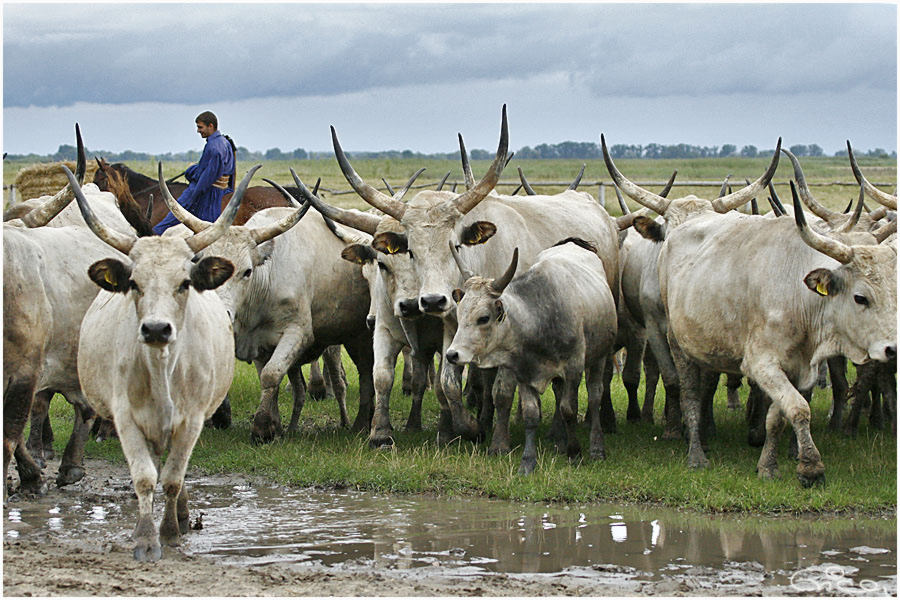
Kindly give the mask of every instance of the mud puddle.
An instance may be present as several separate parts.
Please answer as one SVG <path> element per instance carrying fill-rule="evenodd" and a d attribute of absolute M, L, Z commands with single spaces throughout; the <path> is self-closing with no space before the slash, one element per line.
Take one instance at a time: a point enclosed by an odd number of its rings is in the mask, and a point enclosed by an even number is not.
<path fill-rule="evenodd" d="M 411 578 L 480 576 L 503 573 L 512 578 L 564 578 L 612 584 L 622 593 L 639 593 L 648 582 L 667 582 L 716 595 L 740 595 L 755 588 L 782 594 L 887 596 L 897 594 L 897 519 L 708 516 L 655 508 L 590 504 L 568 506 L 520 504 L 476 498 L 435 498 L 273 486 L 240 477 L 217 476 L 188 479 L 194 528 L 179 551 L 189 556 L 207 557 L 221 564 L 257 567 L 272 565 L 290 568 L 386 573 Z M 127 472 L 84 490 L 77 485 L 25 502 L 11 501 L 5 508 L 3 539 L 27 546 L 29 541 L 69 543 L 76 540 L 102 552 L 104 545 L 128 546 L 137 508 Z M 157 523 L 160 517 L 162 497 L 157 494 Z"/>

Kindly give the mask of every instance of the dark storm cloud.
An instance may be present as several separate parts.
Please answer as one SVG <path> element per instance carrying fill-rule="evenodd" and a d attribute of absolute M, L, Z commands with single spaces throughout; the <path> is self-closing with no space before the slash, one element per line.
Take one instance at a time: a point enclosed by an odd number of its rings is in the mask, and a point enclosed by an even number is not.
<path fill-rule="evenodd" d="M 590 89 L 594 95 L 648 97 L 740 93 L 790 94 L 855 89 L 896 90 L 896 6 L 886 5 L 727 5 L 593 4 L 559 5 L 510 4 L 218 5 L 141 4 L 4 5 L 4 106 L 64 106 L 79 102 L 123 104 L 135 102 L 197 103 L 270 97 L 325 96 L 413 85 L 558 79 Z M 523 86 L 522 94 L 542 92 Z"/>

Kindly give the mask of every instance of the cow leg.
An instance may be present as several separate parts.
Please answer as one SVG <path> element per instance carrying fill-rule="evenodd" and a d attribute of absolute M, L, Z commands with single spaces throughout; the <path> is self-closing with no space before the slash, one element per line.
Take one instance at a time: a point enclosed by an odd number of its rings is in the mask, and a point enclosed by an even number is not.
<path fill-rule="evenodd" d="M 749 391 L 746 407 L 746 419 L 748 426 L 748 444 L 752 447 L 761 447 L 765 443 L 766 435 L 766 417 L 771 401 L 753 380 L 748 379 Z"/>
<path fill-rule="evenodd" d="M 604 393 L 599 407 L 601 424 L 603 429 L 606 433 L 616 433 L 617 429 L 616 418 L 610 393 Z M 605 374 L 604 389 L 610 390 L 612 377 L 614 371 L 613 354 L 610 354 L 607 358 Z M 629 395 L 629 407 L 631 402 Z"/>
<path fill-rule="evenodd" d="M 730 410 L 739 410 L 741 406 L 739 391 L 741 384 L 741 375 L 730 373 L 727 376 L 726 388 L 727 386 L 727 408 Z"/>
<path fill-rule="evenodd" d="M 466 403 L 467 408 L 480 410 L 481 408 L 485 391 L 483 387 L 483 381 L 481 377 L 475 377 L 470 375 L 466 378 L 466 382 L 463 389 L 463 394 L 466 400 L 465 405 Z"/>
<path fill-rule="evenodd" d="M 881 365 L 879 364 L 875 366 L 876 375 L 871 395 L 871 403 L 869 415 L 869 423 L 870 427 L 876 430 L 882 430 L 884 426 L 884 417 L 882 407 L 882 400 L 883 396 L 878 376 Z"/>
<path fill-rule="evenodd" d="M 479 434 L 477 441 L 483 441 L 486 437 L 488 432 L 492 430 L 494 422 L 495 400 L 493 396 L 493 388 L 497 375 L 498 369 L 490 369 L 486 370 L 480 370 L 473 375 L 482 380 L 481 387 L 483 393 L 479 405 L 479 409 L 477 415 L 479 426 Z"/>
<path fill-rule="evenodd" d="M 563 380 L 556 378 L 551 383 L 555 400 L 554 412 L 551 421 L 551 425 L 546 435 L 546 439 L 555 443 L 559 446 L 565 444 L 565 424 L 560 409 L 560 399 L 564 397 Z M 538 407 L 540 418 L 541 412 L 541 405 L 539 402 Z M 521 412 L 523 407 L 520 399 L 519 407 Z"/>
<path fill-rule="evenodd" d="M 530 475 L 536 467 L 536 441 L 537 429 L 540 424 L 540 396 L 536 389 L 527 385 L 519 385 L 519 397 L 522 408 L 525 427 L 525 444 L 519 470 L 519 475 Z"/>
<path fill-rule="evenodd" d="M 319 364 L 319 358 L 310 363 L 310 373 L 307 392 L 312 400 L 320 400 L 326 398 L 326 388 L 325 379 Z"/>
<path fill-rule="evenodd" d="M 402 350 L 403 364 L 401 386 L 401 393 L 408 396 L 414 394 L 414 385 L 413 381 L 414 375 L 414 362 L 411 358 L 411 351 L 407 346 Z"/>
<path fill-rule="evenodd" d="M 578 412 L 578 390 L 583 369 L 576 372 L 578 373 L 568 372 L 560 387 L 562 395 L 557 401 L 563 421 L 566 427 L 565 444 L 557 447 L 559 451 L 566 454 L 570 462 L 578 462 L 581 458 L 581 447 L 576 432 Z M 589 407 L 588 414 L 589 423 L 591 418 Z"/>
<path fill-rule="evenodd" d="M 856 366 L 857 378 L 853 386 L 853 402 L 843 424 L 844 434 L 848 436 L 856 436 L 858 432 L 859 422 L 862 411 L 867 405 L 870 400 L 870 391 L 874 387 L 875 375 L 874 365 L 870 362 Z"/>
<path fill-rule="evenodd" d="M 510 414 L 516 388 L 516 382 L 512 372 L 503 368 L 498 368 L 493 382 L 492 391 L 493 405 L 497 412 L 496 419 L 493 425 L 493 433 L 488 453 L 492 455 L 508 454 L 511 450 L 509 427 Z"/>
<path fill-rule="evenodd" d="M 299 418 L 305 403 L 307 392 L 307 386 L 302 371 L 302 365 L 295 362 L 287 371 L 287 376 L 290 384 L 293 404 L 291 417 L 287 431 L 289 435 L 297 432 L 299 427 Z M 317 364 L 317 360 L 309 364 Z"/>
<path fill-rule="evenodd" d="M 91 434 L 98 443 L 108 439 L 116 439 L 118 435 L 115 429 L 114 423 L 110 420 L 102 417 L 97 417 L 91 430 Z"/>
<path fill-rule="evenodd" d="M 434 388 L 440 411 L 439 414 L 438 427 L 436 441 L 437 445 L 445 445 L 451 443 L 455 438 L 453 431 L 452 413 L 449 406 L 449 403 L 445 395 L 443 385 L 440 380 L 440 375 Z M 439 358 L 438 374 L 442 374 L 444 370 L 444 364 L 443 353 Z"/>
<path fill-rule="evenodd" d="M 590 417 L 590 445 L 589 454 L 591 459 L 606 459 L 603 431 L 599 413 L 599 402 L 603 395 L 604 391 L 601 387 L 605 379 L 604 372 L 608 362 L 602 358 L 593 365 L 588 365 L 585 374 L 588 402 L 588 413 Z M 577 402 L 577 391 L 575 397 Z"/>
<path fill-rule="evenodd" d="M 702 447 L 700 429 L 700 407 L 701 369 L 680 350 L 680 348 L 674 340 L 669 340 L 671 355 L 677 367 L 680 382 L 682 399 L 681 408 L 687 428 L 688 440 L 688 465 L 692 468 L 704 468 L 708 466 L 709 462 Z"/>
<path fill-rule="evenodd" d="M 359 390 L 359 406 L 356 418 L 351 428 L 353 432 L 369 431 L 372 425 L 374 412 L 374 398 L 375 394 L 373 376 L 374 359 L 373 350 L 373 338 L 368 333 L 345 345 L 346 349 L 358 372 Z"/>
<path fill-rule="evenodd" d="M 655 358 L 651 351 L 645 351 L 643 354 L 643 361 L 645 390 L 644 399 L 641 411 L 641 420 L 652 424 L 654 421 L 654 408 L 656 391 L 660 374 L 659 368 Z"/>
<path fill-rule="evenodd" d="M 420 356 L 406 358 L 408 353 L 404 349 L 404 372 L 406 372 L 408 363 L 411 376 L 410 380 L 411 388 L 411 409 L 404 429 L 410 432 L 423 430 L 421 417 L 423 396 L 428 386 L 429 369 L 433 371 L 434 367 L 434 357 L 432 353 L 423 359 L 425 352 Z"/>
<path fill-rule="evenodd" d="M 661 439 L 682 439 L 682 425 L 680 375 L 672 356 L 663 326 L 652 319 L 648 319 L 647 326 L 647 342 L 659 368 L 666 392 L 665 425 Z"/>
<path fill-rule="evenodd" d="M 80 390 L 76 392 L 68 392 L 67 398 L 73 406 L 75 413 L 73 430 L 63 454 L 57 476 L 56 483 L 58 487 L 63 487 L 81 480 L 85 476 L 84 461 L 84 448 L 94 421 L 97 415 L 86 402 Z"/>
<path fill-rule="evenodd" d="M 845 357 L 832 357 L 827 360 L 828 371 L 832 386 L 832 410 L 828 427 L 829 431 L 839 431 L 848 397 L 849 387 L 846 376 L 847 368 L 847 361 Z"/>
<path fill-rule="evenodd" d="M 884 417 L 892 423 L 892 433 L 896 435 L 897 414 L 896 409 L 896 360 L 886 364 L 879 364 L 878 369 L 878 377 L 879 387 L 882 392 Z"/>
<path fill-rule="evenodd" d="M 136 525 L 132 535 L 134 542 L 133 557 L 140 562 L 156 562 L 161 556 L 161 549 L 159 537 L 152 515 L 153 497 L 157 481 L 159 456 L 155 450 L 151 451 L 147 441 L 139 427 L 132 419 L 129 412 L 121 412 L 114 417 L 123 453 L 127 461 L 138 503 L 138 515 Z"/>
<path fill-rule="evenodd" d="M 205 425 L 218 429 L 227 429 L 230 427 L 232 418 L 231 415 L 231 407 L 229 394 L 226 394 L 221 403 Z"/>
<path fill-rule="evenodd" d="M 286 329 L 271 356 L 259 373 L 261 392 L 260 403 L 251 426 L 251 443 L 256 444 L 270 442 L 282 434 L 282 428 L 278 405 L 278 394 L 281 382 L 295 361 L 312 342 L 311 333 L 311 328 Z"/>
<path fill-rule="evenodd" d="M 346 428 L 350 425 L 349 419 L 346 407 L 346 396 L 347 384 L 346 377 L 341 358 L 341 345 L 334 345 L 327 347 L 323 354 L 323 369 L 325 384 L 325 398 L 335 398 L 340 412 L 341 427 Z"/>
<path fill-rule="evenodd" d="M 631 336 L 625 347 L 626 352 L 625 363 L 622 372 L 622 379 L 628 398 L 628 404 L 626 418 L 628 422 L 638 422 L 642 419 L 641 409 L 638 399 L 638 390 L 640 383 L 645 341 L 641 336 Z M 604 382 L 603 397 L 609 396 L 608 382 Z M 608 364 L 605 370 L 609 368 Z"/>
<path fill-rule="evenodd" d="M 6 485 L 9 463 L 15 453 L 17 462 L 16 466 L 23 486 L 30 487 L 40 487 L 41 469 L 34 461 L 21 442 L 33 399 L 36 382 L 36 378 L 18 378 L 12 377 L 4 389 L 3 420 L 4 456 L 4 500 L 6 496 Z"/>
<path fill-rule="evenodd" d="M 375 393 L 375 402 L 374 413 L 368 441 L 371 448 L 393 445 L 393 428 L 390 421 L 390 398 L 395 377 L 396 360 L 402 349 L 404 344 L 393 337 L 387 330 L 382 328 L 376 322 L 376 331 L 374 337 L 374 362 L 373 377 Z"/>
<path fill-rule="evenodd" d="M 720 378 L 720 373 L 713 371 L 701 370 L 700 409 L 701 423 L 701 441 L 705 451 L 708 451 L 708 440 L 716 435 L 716 431 L 713 406 L 715 393 L 717 389 Z"/>
<path fill-rule="evenodd" d="M 782 412 L 775 403 L 770 403 L 766 413 L 765 424 L 766 434 L 759 460 L 757 466 L 758 477 L 766 479 L 773 479 L 778 477 L 777 453 L 778 440 L 784 423 Z"/>
<path fill-rule="evenodd" d="M 52 390 L 41 390 L 35 394 L 32 404 L 30 421 L 31 425 L 26 447 L 32 457 L 38 466 L 42 468 L 46 467 L 46 460 L 53 459 L 53 436 L 49 416 L 49 410 L 51 399 L 54 393 Z"/>
<path fill-rule="evenodd" d="M 159 534 L 162 543 L 171 546 L 180 545 L 181 534 L 189 530 L 189 517 L 187 505 L 187 493 L 183 483 L 189 459 L 202 429 L 202 420 L 186 420 L 182 426 L 173 430 L 168 457 L 160 475 L 163 490 L 166 496 L 166 500 L 163 517 L 160 527 Z"/>
<path fill-rule="evenodd" d="M 797 474 L 802 486 L 807 487 L 817 483 L 824 483 L 824 465 L 818 450 L 813 442 L 810 431 L 810 408 L 808 403 L 792 384 L 782 370 L 768 358 L 756 359 L 752 356 L 745 356 L 742 367 L 747 376 L 755 380 L 759 386 L 772 400 L 773 406 L 780 408 L 781 412 L 791 424 L 797 437 L 798 449 L 798 459 Z M 767 439 L 769 434 L 769 419 L 767 415 Z M 761 456 L 760 465 L 764 462 Z"/>
<path fill-rule="evenodd" d="M 479 424 L 464 407 L 462 401 L 462 367 L 444 362 L 441 371 L 441 383 L 452 421 L 452 433 L 470 441 L 477 441 L 479 433 Z M 450 340 L 445 340 L 442 352 L 446 352 Z"/>

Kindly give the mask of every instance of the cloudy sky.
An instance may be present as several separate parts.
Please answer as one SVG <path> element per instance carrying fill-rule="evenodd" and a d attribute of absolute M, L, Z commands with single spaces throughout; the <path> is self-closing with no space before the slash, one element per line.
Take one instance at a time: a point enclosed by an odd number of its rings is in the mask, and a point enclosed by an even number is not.
<path fill-rule="evenodd" d="M 727 143 L 772 148 L 780 135 L 786 145 L 817 143 L 832 155 L 849 138 L 857 149 L 897 149 L 897 7 L 892 4 L 822 4 L 398 3 L 336 4 L 14 3 L 3 3 L 3 150 L 12 153 L 53 153 L 60 144 L 73 144 L 73 123 L 79 122 L 89 149 L 176 152 L 203 147 L 192 120 L 201 110 L 212 109 L 219 117 L 220 129 L 251 150 L 274 148 L 331 151 L 329 125 L 335 125 L 345 150 L 409 149 L 424 152 L 453 152 L 460 131 L 470 148 L 496 149 L 502 103 L 508 104 L 511 149 L 564 141 L 598 141 L 602 131 L 610 144 L 684 143 L 712 146 Z"/>

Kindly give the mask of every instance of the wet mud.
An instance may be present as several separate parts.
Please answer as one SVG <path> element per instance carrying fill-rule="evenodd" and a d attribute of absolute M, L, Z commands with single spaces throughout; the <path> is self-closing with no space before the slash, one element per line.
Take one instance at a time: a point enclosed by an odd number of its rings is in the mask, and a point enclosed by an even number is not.
<path fill-rule="evenodd" d="M 367 596 L 502 595 L 530 596 L 563 595 L 720 595 L 897 596 L 897 518 L 711 516 L 656 508 L 592 504 L 552 505 L 496 501 L 480 498 L 439 498 L 377 494 L 365 491 L 292 488 L 245 476 L 188 477 L 192 530 L 179 548 L 164 548 L 162 561 L 152 565 L 138 564 L 131 559 L 131 531 L 134 525 L 136 503 L 126 466 L 91 459 L 85 480 L 60 490 L 51 485 L 45 496 L 11 496 L 4 508 L 3 595 L 193 595 L 208 596 L 309 595 Z M 162 498 L 157 495 L 156 518 L 161 518 Z"/>

